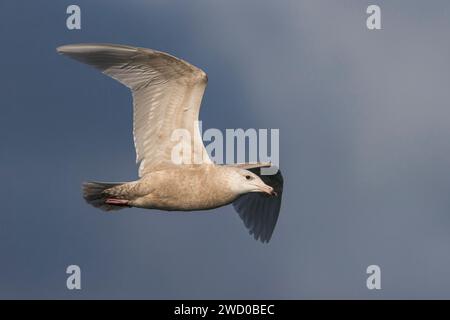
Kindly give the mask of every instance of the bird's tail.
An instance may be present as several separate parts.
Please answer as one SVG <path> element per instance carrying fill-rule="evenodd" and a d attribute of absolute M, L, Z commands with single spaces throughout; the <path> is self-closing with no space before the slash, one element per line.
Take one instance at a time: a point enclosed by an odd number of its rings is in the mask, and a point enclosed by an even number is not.
<path fill-rule="evenodd" d="M 122 183 L 114 183 L 92 182 L 84 182 L 83 185 L 83 197 L 87 203 L 97 208 L 104 210 L 104 211 L 119 210 L 124 208 L 124 206 L 116 205 L 105 202 L 110 196 L 104 191 L 117 186 L 124 184 Z"/>

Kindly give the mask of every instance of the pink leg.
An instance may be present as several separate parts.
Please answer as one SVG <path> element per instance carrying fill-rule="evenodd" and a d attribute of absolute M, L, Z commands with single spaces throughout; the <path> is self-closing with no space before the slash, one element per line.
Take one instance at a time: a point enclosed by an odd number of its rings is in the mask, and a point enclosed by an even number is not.
<path fill-rule="evenodd" d="M 107 198 L 105 201 L 106 204 L 121 206 L 128 206 L 128 200 L 120 199 L 111 198 Z"/>

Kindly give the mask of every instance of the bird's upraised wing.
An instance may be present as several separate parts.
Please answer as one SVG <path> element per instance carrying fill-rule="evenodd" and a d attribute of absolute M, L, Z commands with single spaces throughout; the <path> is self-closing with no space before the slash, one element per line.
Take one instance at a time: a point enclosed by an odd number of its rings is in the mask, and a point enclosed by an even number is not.
<path fill-rule="evenodd" d="M 233 206 L 254 238 L 263 242 L 269 242 L 277 222 L 280 210 L 283 190 L 283 178 L 279 169 L 275 175 L 261 175 L 260 170 L 265 167 L 270 167 L 271 163 L 252 163 L 231 165 L 248 170 L 256 174 L 262 179 L 264 183 L 274 188 L 274 191 L 278 194 L 275 196 L 270 196 L 263 193 L 248 193 L 240 197 L 233 202 Z"/>
<path fill-rule="evenodd" d="M 141 177 L 158 166 L 172 164 L 172 150 L 180 142 L 171 140 L 173 131 L 177 129 L 186 129 L 190 134 L 190 162 L 212 163 L 204 147 L 200 134 L 197 122 L 202 98 L 207 82 L 207 76 L 202 70 L 182 60 L 165 53 L 149 49 L 128 46 L 108 44 L 75 44 L 58 47 L 57 51 L 74 59 L 87 64 L 93 66 L 131 89 L 133 97 L 134 111 L 134 125 L 133 132 L 137 158 L 136 161 L 139 165 L 139 176 Z"/>

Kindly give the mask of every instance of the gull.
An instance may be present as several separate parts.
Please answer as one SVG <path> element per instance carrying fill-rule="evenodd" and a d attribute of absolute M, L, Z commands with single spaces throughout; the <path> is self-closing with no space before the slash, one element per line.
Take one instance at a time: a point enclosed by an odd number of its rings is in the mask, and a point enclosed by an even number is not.
<path fill-rule="evenodd" d="M 251 235 L 262 242 L 269 242 L 278 219 L 281 204 L 283 185 L 283 178 L 279 169 L 273 175 L 263 175 L 260 168 L 271 167 L 270 163 L 245 163 L 218 165 L 211 161 L 203 144 L 198 125 L 198 119 L 201 102 L 207 83 L 207 76 L 205 72 L 183 60 L 160 51 L 123 45 L 93 43 L 64 45 L 57 48 L 57 52 L 94 67 L 127 87 L 131 90 L 133 99 L 133 132 L 139 179 L 135 181 L 114 183 L 96 182 L 87 182 L 83 184 L 83 196 L 87 203 L 97 208 L 108 211 L 132 207 L 170 211 L 192 211 L 213 209 L 232 203 Z M 191 137 L 188 160 L 180 164 L 173 161 L 172 154 L 177 141 L 172 141 L 171 136 L 174 130 L 183 129 L 190 133 Z"/>

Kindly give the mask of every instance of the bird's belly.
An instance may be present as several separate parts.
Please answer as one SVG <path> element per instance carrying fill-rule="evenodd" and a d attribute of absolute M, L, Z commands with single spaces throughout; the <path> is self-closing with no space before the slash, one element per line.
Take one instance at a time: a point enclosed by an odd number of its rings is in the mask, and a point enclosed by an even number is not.
<path fill-rule="evenodd" d="M 206 194 L 197 194 L 193 192 L 186 194 L 175 192 L 158 193 L 156 192 L 136 199 L 132 202 L 132 206 L 141 208 L 165 210 L 170 211 L 185 211 L 206 210 L 215 208 L 226 205 L 235 200 L 234 197 L 227 196 L 222 194 L 218 196 Z"/>

